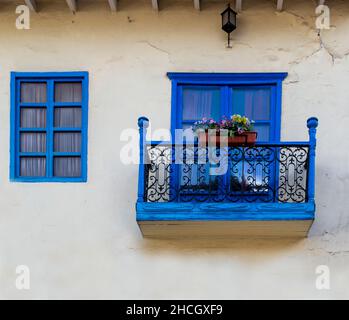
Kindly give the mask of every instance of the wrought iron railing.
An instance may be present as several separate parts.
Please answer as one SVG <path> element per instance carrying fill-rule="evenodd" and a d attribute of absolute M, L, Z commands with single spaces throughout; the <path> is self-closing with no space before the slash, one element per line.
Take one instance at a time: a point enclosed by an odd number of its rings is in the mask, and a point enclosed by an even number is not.
<path fill-rule="evenodd" d="M 317 124 L 317 118 L 309 118 L 308 125 L 310 137 L 309 142 L 286 142 L 266 144 L 257 143 L 253 146 L 235 146 L 223 148 L 203 147 L 197 144 L 179 145 L 161 142 L 146 142 L 144 137 L 147 124 L 147 118 L 140 118 L 141 156 L 138 201 L 143 202 L 216 202 L 249 203 L 257 202 L 268 203 L 274 202 L 281 203 L 302 203 L 314 200 L 316 128 Z"/>

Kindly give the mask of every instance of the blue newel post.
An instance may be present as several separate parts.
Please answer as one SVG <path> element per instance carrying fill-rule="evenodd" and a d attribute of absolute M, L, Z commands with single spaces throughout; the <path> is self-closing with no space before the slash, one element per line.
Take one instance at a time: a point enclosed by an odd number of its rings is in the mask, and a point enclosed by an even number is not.
<path fill-rule="evenodd" d="M 315 200 L 315 168 L 316 146 L 316 133 L 318 125 L 318 120 L 316 117 L 312 117 L 307 120 L 307 126 L 309 130 L 309 145 L 310 143 L 309 152 L 309 167 L 308 180 L 309 178 L 308 185 L 308 201 L 310 202 L 314 202 Z"/>
<path fill-rule="evenodd" d="M 149 125 L 149 119 L 145 117 L 140 117 L 139 119 L 138 117 L 139 137 L 140 156 L 139 161 L 139 170 L 138 191 L 138 197 L 137 201 L 140 202 L 144 202 L 145 174 L 145 163 L 146 141 L 146 137 L 147 129 Z"/>

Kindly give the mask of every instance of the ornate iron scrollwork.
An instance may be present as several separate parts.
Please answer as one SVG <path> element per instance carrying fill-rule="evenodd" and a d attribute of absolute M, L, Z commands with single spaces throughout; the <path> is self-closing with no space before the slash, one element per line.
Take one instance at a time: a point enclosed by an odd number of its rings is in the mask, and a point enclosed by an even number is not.
<path fill-rule="evenodd" d="M 309 145 L 290 145 L 268 144 L 249 147 L 229 147 L 225 149 L 213 149 L 209 147 L 201 147 L 197 145 L 185 146 L 178 148 L 173 145 L 149 145 L 146 150 L 149 161 L 145 168 L 145 200 L 149 202 L 270 202 L 300 203 L 307 201 L 307 181 Z M 218 159 L 221 155 L 221 162 L 208 161 L 214 156 Z M 226 169 L 222 164 L 224 156 L 226 161 Z"/>

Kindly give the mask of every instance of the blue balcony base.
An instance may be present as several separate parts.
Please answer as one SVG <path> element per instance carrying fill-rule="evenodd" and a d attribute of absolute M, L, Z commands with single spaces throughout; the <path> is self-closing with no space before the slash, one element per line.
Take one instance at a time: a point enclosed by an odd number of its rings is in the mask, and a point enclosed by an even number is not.
<path fill-rule="evenodd" d="M 157 238 L 195 238 L 199 237 L 210 238 L 251 237 L 306 237 L 314 219 L 315 211 L 315 205 L 313 202 L 307 203 L 167 203 L 160 203 L 138 202 L 136 205 L 137 217 L 137 221 L 144 237 Z"/>

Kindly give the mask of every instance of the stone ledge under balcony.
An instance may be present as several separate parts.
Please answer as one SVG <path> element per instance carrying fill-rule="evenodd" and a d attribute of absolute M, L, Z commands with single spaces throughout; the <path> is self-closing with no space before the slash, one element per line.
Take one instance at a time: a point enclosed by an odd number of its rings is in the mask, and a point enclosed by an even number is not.
<path fill-rule="evenodd" d="M 165 203 L 167 202 L 159 203 L 139 202 L 136 204 L 137 216 L 137 221 L 142 233 L 145 238 L 172 239 L 188 239 L 192 238 L 219 239 L 250 238 L 305 238 L 314 220 L 315 210 L 315 204 L 311 202 L 307 203 Z"/>

